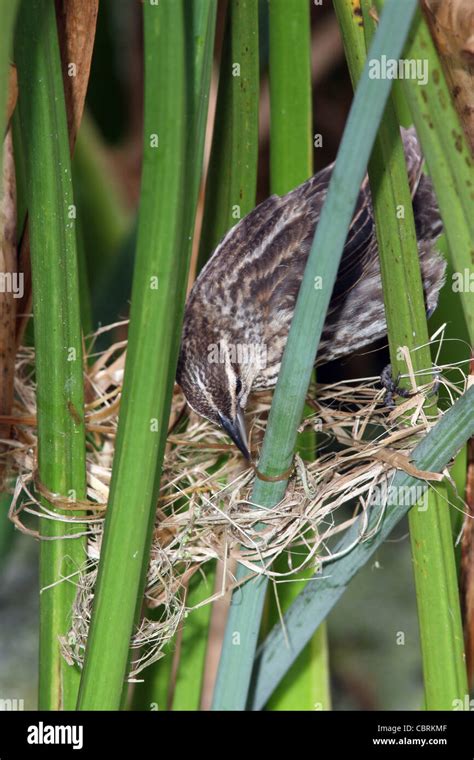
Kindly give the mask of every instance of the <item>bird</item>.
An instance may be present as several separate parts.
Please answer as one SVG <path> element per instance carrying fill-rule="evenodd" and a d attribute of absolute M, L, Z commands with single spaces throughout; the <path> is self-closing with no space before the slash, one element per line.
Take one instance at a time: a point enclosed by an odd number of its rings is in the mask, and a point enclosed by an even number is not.
<path fill-rule="evenodd" d="M 331 164 L 283 196 L 271 195 L 227 232 L 194 282 L 186 303 L 176 379 L 189 405 L 197 414 L 222 427 L 247 460 L 251 460 L 245 426 L 245 408 L 251 391 L 275 388 L 295 306 L 305 267 L 334 166 Z M 352 353 L 385 336 L 387 331 L 373 209 L 367 174 L 362 183 L 338 271 L 323 329 L 316 359 L 316 366 Z M 445 277 L 445 261 L 435 248 L 443 227 L 431 180 L 423 171 L 424 160 L 414 128 L 401 130 L 412 201 L 427 316 L 435 310 Z"/>

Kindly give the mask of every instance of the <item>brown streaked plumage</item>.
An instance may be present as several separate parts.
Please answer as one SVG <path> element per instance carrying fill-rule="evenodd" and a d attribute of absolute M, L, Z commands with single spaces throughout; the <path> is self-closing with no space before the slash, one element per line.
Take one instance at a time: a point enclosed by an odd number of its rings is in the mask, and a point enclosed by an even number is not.
<path fill-rule="evenodd" d="M 191 407 L 201 415 L 223 426 L 244 454 L 248 457 L 243 413 L 251 389 L 271 388 L 275 385 L 298 293 L 315 230 L 334 165 L 330 165 L 285 196 L 271 196 L 228 232 L 196 280 L 187 302 L 177 378 Z M 377 245 L 369 185 L 366 177 L 362 185 L 354 215 L 344 249 L 317 356 L 317 365 L 342 356 L 368 345 L 386 334 L 386 326 Z M 402 130 L 414 211 L 427 312 L 431 313 L 435 308 L 444 278 L 445 262 L 435 249 L 435 241 L 443 228 L 430 180 L 422 172 L 423 160 L 414 130 Z"/>

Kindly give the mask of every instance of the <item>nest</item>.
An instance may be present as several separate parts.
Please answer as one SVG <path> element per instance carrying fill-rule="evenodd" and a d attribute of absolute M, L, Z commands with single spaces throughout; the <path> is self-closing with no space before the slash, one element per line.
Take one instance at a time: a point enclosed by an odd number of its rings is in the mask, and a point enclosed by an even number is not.
<path fill-rule="evenodd" d="M 193 608 L 187 604 L 187 593 L 192 577 L 220 564 L 223 580 L 218 589 L 211 589 L 198 606 L 208 604 L 237 585 L 234 572 L 237 560 L 248 569 L 248 577 L 264 573 L 276 584 L 287 581 L 303 571 L 308 578 L 337 557 L 336 540 L 367 510 L 398 468 L 427 480 L 440 480 L 440 475 L 417 471 L 410 461 L 410 453 L 418 440 L 435 423 L 441 411 L 428 418 L 422 406 L 432 387 L 413 375 L 409 353 L 405 353 L 414 394 L 390 412 L 384 405 L 378 377 L 311 387 L 308 394 L 309 411 L 301 426 L 301 432 L 317 432 L 318 459 L 305 458 L 304 449 L 298 454 L 284 499 L 271 510 L 252 504 L 251 495 L 255 474 L 222 431 L 203 419 L 188 414 L 185 400 L 177 387 L 174 391 L 168 437 L 145 589 L 145 615 L 131 642 L 134 651 L 129 676 L 132 680 L 145 667 L 163 656 L 163 650 Z M 94 355 L 92 339 L 86 366 L 87 502 L 72 502 L 48 491 L 39 481 L 36 466 L 37 454 L 34 349 L 22 348 L 18 356 L 15 405 L 11 419 L 12 433 L 6 444 L 10 473 L 16 477 L 10 516 L 19 529 L 40 539 L 40 532 L 32 528 L 29 516 L 65 521 L 75 525 L 74 535 L 87 537 L 87 558 L 74 579 L 77 589 L 70 633 L 61 644 L 67 661 L 82 665 L 91 614 L 111 472 L 126 347 L 126 342 L 116 343 L 100 355 Z M 252 450 L 258 451 L 264 434 L 272 395 L 255 393 L 247 417 Z M 465 390 L 466 377 L 459 367 L 457 380 L 447 380 L 446 368 L 438 368 L 438 379 L 448 390 L 448 406 Z M 314 436 L 304 436 L 307 449 L 314 445 Z M 367 538 L 362 529 L 358 541 Z"/>

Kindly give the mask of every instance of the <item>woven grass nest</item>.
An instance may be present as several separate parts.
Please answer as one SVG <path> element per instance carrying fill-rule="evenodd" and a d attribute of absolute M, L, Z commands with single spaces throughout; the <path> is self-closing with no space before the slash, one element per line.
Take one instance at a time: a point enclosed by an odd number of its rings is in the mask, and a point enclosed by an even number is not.
<path fill-rule="evenodd" d="M 218 590 L 209 588 L 209 595 L 200 605 L 209 603 L 236 585 L 234 574 L 236 559 L 248 569 L 248 577 L 263 572 L 276 584 L 286 581 L 303 569 L 307 578 L 335 559 L 334 543 L 370 505 L 398 468 L 430 481 L 442 479 L 440 474 L 420 473 L 410 462 L 410 453 L 417 442 L 466 388 L 466 376 L 460 367 L 437 367 L 438 381 L 449 391 L 443 409 L 428 419 L 422 405 L 432 386 L 413 376 L 409 354 L 405 355 L 414 395 L 390 411 L 385 407 L 378 377 L 310 387 L 307 400 L 311 408 L 300 429 L 318 431 L 319 458 L 306 462 L 303 451 L 298 455 L 284 500 L 272 510 L 254 506 L 250 500 L 255 473 L 222 431 L 207 421 L 190 414 L 180 390 L 175 386 L 168 438 L 145 591 L 146 608 L 156 610 L 152 617 L 144 617 L 132 640 L 133 657 L 128 678 L 134 679 L 144 667 L 163 656 L 164 647 L 193 608 L 187 606 L 186 589 L 195 572 L 204 575 L 216 559 L 223 570 L 223 582 Z M 92 607 L 110 480 L 127 342 L 116 343 L 103 353 L 93 354 L 96 334 L 89 344 L 86 368 L 87 502 L 71 502 L 48 492 L 38 479 L 34 366 L 34 349 L 22 347 L 18 357 L 11 436 L 5 443 L 9 471 L 14 487 L 10 516 L 18 529 L 39 538 L 30 517 L 67 521 L 77 525 L 74 535 L 87 535 L 87 554 L 75 577 L 64 580 L 78 585 L 70 633 L 62 643 L 65 658 L 82 666 Z M 258 452 L 264 433 L 272 394 L 255 394 L 246 415 L 252 450 Z M 286 571 L 276 572 L 273 562 L 284 553 Z M 62 514 L 40 503 L 41 494 Z M 100 329 L 106 333 L 118 325 Z M 365 539 L 363 530 L 357 541 Z"/>

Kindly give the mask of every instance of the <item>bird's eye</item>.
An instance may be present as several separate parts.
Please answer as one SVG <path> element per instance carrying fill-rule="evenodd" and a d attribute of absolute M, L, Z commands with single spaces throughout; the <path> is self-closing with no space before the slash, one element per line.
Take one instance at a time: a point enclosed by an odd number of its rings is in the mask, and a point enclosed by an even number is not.
<path fill-rule="evenodd" d="M 236 395 L 238 396 L 240 393 L 242 389 L 242 383 L 240 377 L 238 377 L 236 381 Z"/>

